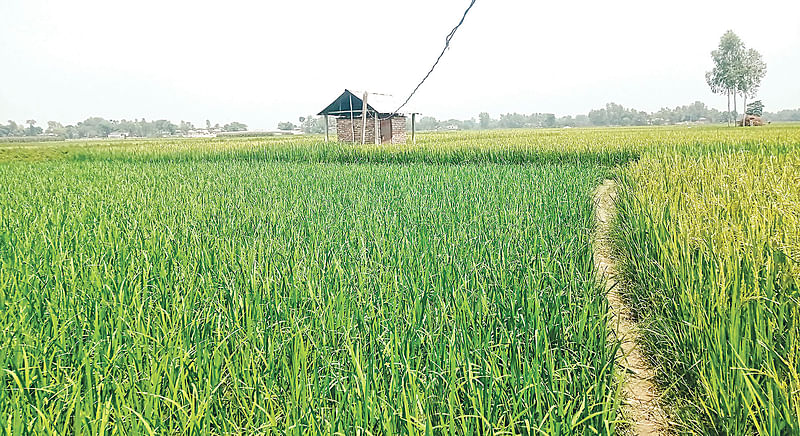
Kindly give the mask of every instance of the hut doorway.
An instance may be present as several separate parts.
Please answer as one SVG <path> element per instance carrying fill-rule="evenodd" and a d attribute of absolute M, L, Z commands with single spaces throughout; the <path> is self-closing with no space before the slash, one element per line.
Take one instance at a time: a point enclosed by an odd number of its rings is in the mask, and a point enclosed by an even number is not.
<path fill-rule="evenodd" d="M 392 123 L 391 119 L 384 119 L 380 121 L 380 127 L 381 143 L 384 144 L 391 143 L 392 139 Z"/>

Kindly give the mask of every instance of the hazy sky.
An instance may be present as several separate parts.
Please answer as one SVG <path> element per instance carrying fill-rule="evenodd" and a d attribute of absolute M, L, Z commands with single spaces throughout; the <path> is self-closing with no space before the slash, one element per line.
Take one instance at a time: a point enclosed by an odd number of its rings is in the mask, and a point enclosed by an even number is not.
<path fill-rule="evenodd" d="M 429 68 L 443 46 L 445 36 L 457 22 L 470 0 L 360 0 L 228 1 L 175 0 L 99 1 L 0 0 L 0 120 L 33 118 L 46 127 L 47 119 L 73 123 L 89 117 L 187 120 L 195 123 L 241 121 L 253 128 L 273 128 L 279 122 L 318 112 L 346 88 L 405 96 Z M 770 111 L 800 106 L 800 0 L 761 1 L 563 1 L 479 0 L 438 68 L 414 98 L 415 109 L 438 118 L 470 118 L 485 110 L 495 116 L 509 112 L 552 112 L 559 115 L 585 113 L 610 101 L 648 111 L 701 101 L 718 108 L 725 107 L 725 97 L 710 94 L 703 73 L 711 68 L 710 54 L 727 28 L 736 31 L 748 46 L 761 51 L 768 68 L 759 96 Z"/>

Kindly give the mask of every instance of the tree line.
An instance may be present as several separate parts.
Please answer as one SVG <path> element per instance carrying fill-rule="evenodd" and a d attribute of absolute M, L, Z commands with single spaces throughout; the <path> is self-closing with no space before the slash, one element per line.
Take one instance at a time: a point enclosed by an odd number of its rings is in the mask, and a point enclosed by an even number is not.
<path fill-rule="evenodd" d="M 650 113 L 633 109 L 614 103 L 607 103 L 605 107 L 593 110 L 586 114 L 558 117 L 549 113 L 522 114 L 516 113 L 501 114 L 498 118 L 493 118 L 485 111 L 477 117 L 465 120 L 450 119 L 440 120 L 426 115 L 418 119 L 416 126 L 419 131 L 536 128 L 670 125 L 695 122 L 722 123 L 737 117 L 737 112 L 718 111 L 698 101 L 689 105 L 661 109 Z M 5 125 L 0 123 L 0 137 L 35 136 L 45 134 L 66 139 L 97 138 L 107 137 L 113 133 L 119 132 L 131 137 L 156 137 L 186 135 L 193 131 L 203 130 L 207 132 L 226 132 L 247 131 L 247 125 L 237 122 L 222 125 L 214 124 L 207 120 L 205 128 L 197 128 L 192 123 L 184 121 L 174 124 L 166 120 L 147 121 L 143 119 L 130 121 L 124 120 L 108 120 L 98 117 L 93 117 L 73 125 L 63 125 L 59 122 L 49 121 L 45 130 L 34 120 L 29 120 L 23 125 L 10 120 Z M 298 124 L 287 122 L 279 124 L 283 130 L 301 129 L 304 133 L 317 134 L 324 133 L 324 122 L 322 117 L 307 116 Z M 773 112 L 762 112 L 763 119 L 773 122 L 800 122 L 800 108 Z M 750 109 L 756 106 L 761 113 L 761 104 L 750 105 Z"/>
<path fill-rule="evenodd" d="M 237 122 L 232 122 L 224 125 L 216 124 L 212 126 L 210 121 L 206 119 L 206 126 L 197 128 L 191 122 L 181 121 L 178 125 L 166 120 L 148 121 L 144 119 L 126 120 L 109 120 L 99 117 L 92 117 L 72 125 L 67 125 L 54 121 L 48 121 L 46 129 L 37 125 L 36 120 L 27 120 L 25 124 L 18 124 L 10 119 L 7 124 L 0 124 L 0 137 L 13 137 L 47 135 L 66 139 L 97 138 L 107 137 L 115 133 L 131 137 L 158 137 L 182 135 L 186 135 L 194 131 L 204 131 L 208 133 L 246 131 L 247 125 Z"/>
<path fill-rule="evenodd" d="M 684 123 L 723 123 L 738 116 L 735 111 L 730 113 L 712 108 L 698 101 L 692 104 L 670 108 L 662 108 L 655 112 L 647 112 L 625 107 L 615 103 L 607 103 L 605 107 L 592 110 L 587 114 L 561 116 L 557 117 L 553 114 L 534 113 L 529 115 L 514 113 L 501 114 L 497 119 L 485 112 L 480 114 L 477 119 L 461 120 L 452 119 L 442 120 L 426 116 L 418 120 L 417 125 L 418 130 L 470 130 L 493 129 L 585 127 L 673 125 Z M 764 112 L 763 115 L 766 120 L 778 122 L 800 121 L 800 109 L 786 110 L 775 113 Z"/>
<path fill-rule="evenodd" d="M 602 108 L 592 110 L 587 114 L 573 116 L 569 115 L 558 117 L 550 113 L 541 113 L 525 114 L 513 113 L 501 114 L 497 119 L 484 112 L 477 117 L 465 120 L 452 119 L 442 120 L 429 116 L 420 117 L 415 124 L 418 131 L 453 130 L 478 130 L 528 128 L 598 127 L 611 126 L 635 126 L 672 125 L 684 123 L 724 123 L 738 116 L 736 112 L 727 112 L 708 107 L 705 103 L 697 101 L 692 104 L 670 108 L 662 108 L 655 112 L 647 112 L 625 107 L 615 103 L 608 103 Z M 748 106 L 761 113 L 766 120 L 776 122 L 787 122 L 800 121 L 800 109 L 779 111 L 774 113 L 762 112 L 763 106 L 757 103 Z M 321 117 L 308 116 L 299 126 L 289 123 L 281 123 L 281 127 L 289 129 L 299 128 L 306 133 L 324 133 L 324 122 Z"/>

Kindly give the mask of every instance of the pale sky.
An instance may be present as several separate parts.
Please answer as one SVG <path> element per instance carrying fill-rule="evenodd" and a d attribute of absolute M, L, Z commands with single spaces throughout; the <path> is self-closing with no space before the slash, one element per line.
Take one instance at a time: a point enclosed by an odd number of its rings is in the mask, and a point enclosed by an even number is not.
<path fill-rule="evenodd" d="M 142 0 L 132 1 L 90 0 L 0 0 L 0 121 L 35 119 L 44 127 L 49 119 L 71 124 L 89 117 L 185 120 L 196 123 L 242 121 L 254 129 L 272 129 L 280 121 L 297 121 L 298 116 L 318 113 L 345 88 L 406 96 L 425 74 L 443 46 L 445 36 L 458 21 L 470 0 L 327 0 L 263 1 Z M 549 112 L 559 115 L 585 113 L 610 101 L 649 112 L 701 100 L 713 107 L 724 108 L 726 98 L 709 93 L 703 74 L 712 67 L 710 54 L 725 31 L 732 28 L 748 46 L 761 51 L 768 69 L 759 94 L 768 111 L 800 107 L 800 1 L 607 1 L 578 0 L 568 1 L 478 0 L 440 65 L 413 100 L 414 109 L 440 119 L 477 117 L 478 113 Z"/>

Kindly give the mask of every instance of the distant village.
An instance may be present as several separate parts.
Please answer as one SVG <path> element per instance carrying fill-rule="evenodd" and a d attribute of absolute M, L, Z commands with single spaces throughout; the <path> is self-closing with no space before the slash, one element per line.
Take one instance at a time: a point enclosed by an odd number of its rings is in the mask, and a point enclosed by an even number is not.
<path fill-rule="evenodd" d="M 196 126 L 190 122 L 182 121 L 176 124 L 166 120 L 108 120 L 98 117 L 93 117 L 72 125 L 64 125 L 55 121 L 48 121 L 46 126 L 42 126 L 35 120 L 27 120 L 24 124 L 9 120 L 7 124 L 0 124 L 0 136 L 7 142 L 13 139 L 50 140 L 107 138 L 112 139 L 172 137 L 195 138 L 206 138 L 236 136 L 263 136 L 321 134 L 326 131 L 323 117 L 307 116 L 299 118 L 297 122 L 280 122 L 275 130 L 263 130 L 251 131 L 246 124 L 235 122 L 219 125 L 206 120 L 205 126 Z M 557 117 L 548 113 L 537 113 L 529 114 L 507 113 L 494 118 L 484 111 L 476 118 L 465 120 L 439 120 L 430 116 L 422 116 L 416 120 L 417 131 L 445 131 L 532 128 L 555 128 L 627 126 L 688 125 L 718 124 L 741 117 L 736 111 L 726 112 L 711 108 L 699 101 L 689 105 L 667 108 L 651 113 L 631 109 L 612 103 L 583 115 Z M 800 122 L 800 108 L 774 112 L 763 112 L 764 122 Z M 758 101 L 748 105 L 747 112 L 748 116 L 756 106 L 759 116 L 764 105 Z M 336 126 L 334 122 L 330 127 L 333 134 Z"/>
<path fill-rule="evenodd" d="M 108 120 L 98 117 L 93 117 L 72 125 L 66 125 L 53 121 L 47 121 L 47 127 L 39 126 L 35 120 L 27 120 L 23 125 L 10 120 L 7 125 L 0 124 L 0 137 L 13 138 L 28 138 L 40 140 L 64 140 L 108 138 L 108 139 L 184 137 L 189 138 L 208 138 L 224 136 L 297 134 L 303 132 L 294 130 L 284 131 L 279 130 L 251 132 L 246 124 L 238 122 L 233 122 L 222 125 L 218 124 L 213 125 L 207 119 L 205 127 L 197 127 L 190 122 L 182 121 L 178 124 L 165 120 L 148 121 L 144 119 L 131 121 L 127 120 Z"/>

